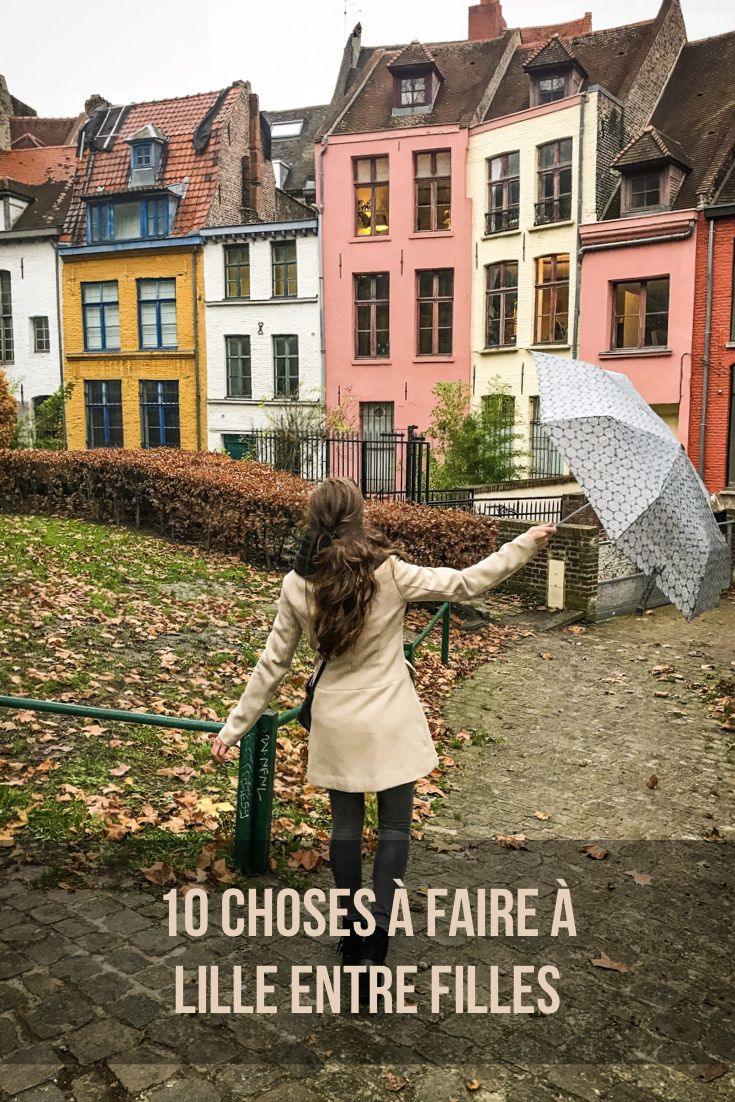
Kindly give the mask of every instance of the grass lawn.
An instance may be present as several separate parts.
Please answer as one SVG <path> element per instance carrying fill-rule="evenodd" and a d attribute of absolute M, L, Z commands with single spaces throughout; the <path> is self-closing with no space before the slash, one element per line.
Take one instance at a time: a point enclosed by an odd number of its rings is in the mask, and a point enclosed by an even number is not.
<path fill-rule="evenodd" d="M 59 518 L 0 516 L 0 571 L 3 599 L 0 609 L 0 693 L 222 721 L 240 693 L 264 643 L 274 615 L 281 575 L 242 564 L 238 559 L 172 543 L 125 529 Z M 76 883 L 102 871 L 118 876 L 164 861 L 178 872 L 193 867 L 201 850 L 227 857 L 231 849 L 236 785 L 236 751 L 223 767 L 211 762 L 209 735 L 0 709 L 0 861 L 38 860 L 48 867 L 47 882 Z M 281 870 L 310 868 L 315 852 L 324 858 L 328 822 L 326 794 L 304 783 L 306 734 L 296 723 L 281 730 L 278 749 L 274 835 L 276 859 Z M 454 763 L 448 751 L 461 742 L 445 729 L 441 714 L 443 695 L 452 682 L 492 654 L 513 633 L 492 627 L 476 637 L 453 630 L 451 668 L 439 665 L 439 633 L 419 651 L 419 685 L 446 770 Z M 276 702 L 280 711 L 299 703 L 312 665 L 311 651 L 303 643 Z M 424 785 L 425 806 L 418 805 L 417 819 L 430 812 L 429 799 L 441 792 L 443 770 Z M 427 616 L 419 611 L 409 614 L 415 627 Z"/>

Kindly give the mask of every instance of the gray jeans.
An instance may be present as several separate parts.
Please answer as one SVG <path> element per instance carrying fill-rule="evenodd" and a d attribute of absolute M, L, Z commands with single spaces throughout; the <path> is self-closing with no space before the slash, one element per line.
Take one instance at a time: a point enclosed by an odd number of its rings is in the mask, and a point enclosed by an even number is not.
<path fill-rule="evenodd" d="M 373 913 L 377 925 L 387 931 L 396 887 L 394 880 L 404 877 L 408 862 L 413 803 L 414 782 L 377 792 L 378 808 L 378 841 L 373 870 L 373 887 L 375 898 Z M 362 836 L 365 812 L 364 793 L 352 793 L 329 790 L 333 826 L 330 842 L 330 861 L 336 887 L 350 890 L 349 918 L 359 917 L 352 902 L 354 895 L 362 886 Z"/>

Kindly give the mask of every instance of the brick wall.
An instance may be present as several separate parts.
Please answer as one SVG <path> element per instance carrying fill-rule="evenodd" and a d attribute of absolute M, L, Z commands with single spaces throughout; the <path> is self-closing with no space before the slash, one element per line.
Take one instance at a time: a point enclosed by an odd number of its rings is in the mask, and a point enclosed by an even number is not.
<path fill-rule="evenodd" d="M 611 170 L 611 162 L 621 150 L 625 142 L 624 111 L 619 103 L 601 92 L 597 95 L 597 152 L 596 175 L 596 210 L 598 219 L 602 218 L 619 179 L 618 174 Z"/>
<path fill-rule="evenodd" d="M 679 54 L 686 41 L 686 32 L 679 0 L 669 0 L 656 37 L 626 97 L 625 118 L 626 141 L 632 139 L 648 122 Z"/>
<path fill-rule="evenodd" d="M 589 618 L 594 616 L 598 581 L 598 533 L 595 527 L 571 524 L 560 526 L 549 549 L 538 552 L 531 561 L 500 587 L 501 591 L 522 592 L 546 601 L 548 581 L 548 559 L 562 560 L 565 564 L 565 608 L 583 610 Z M 498 521 L 499 546 L 532 526 L 524 521 L 502 519 Z"/>
<path fill-rule="evenodd" d="M 253 210 L 258 218 L 266 221 L 275 219 L 276 211 L 275 180 L 271 161 L 264 159 L 260 126 L 258 97 L 251 92 L 249 83 L 243 83 L 241 90 L 228 115 L 222 119 L 219 129 L 218 182 L 206 221 L 206 227 L 240 224 L 253 221 Z"/>
<path fill-rule="evenodd" d="M 727 460 L 729 415 L 731 396 L 732 366 L 735 362 L 735 347 L 728 347 L 733 303 L 733 280 L 735 217 L 714 220 L 715 231 L 710 359 L 705 449 L 704 481 L 710 491 L 718 493 L 727 485 Z M 694 465 L 698 466 L 700 457 L 699 448 L 704 369 L 709 222 L 701 215 L 697 238 L 695 307 L 694 313 L 689 434 L 689 455 Z"/>

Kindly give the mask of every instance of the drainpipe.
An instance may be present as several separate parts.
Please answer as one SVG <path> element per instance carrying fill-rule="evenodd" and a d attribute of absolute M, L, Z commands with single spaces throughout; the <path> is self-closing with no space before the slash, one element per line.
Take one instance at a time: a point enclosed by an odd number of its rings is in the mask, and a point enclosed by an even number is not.
<path fill-rule="evenodd" d="M 193 322 L 194 344 L 195 393 L 196 441 L 197 452 L 202 450 L 202 437 L 201 410 L 200 406 L 201 398 L 199 339 L 197 288 L 197 275 L 198 271 L 197 260 L 197 246 L 192 250 L 192 284 L 193 290 L 192 294 L 194 318 Z"/>
<path fill-rule="evenodd" d="M 580 103 L 578 175 L 577 186 L 577 247 L 576 270 L 575 305 L 572 346 L 572 358 L 577 358 L 580 312 L 581 277 L 582 259 L 583 254 L 580 245 L 579 228 L 582 222 L 583 206 L 583 171 L 586 103 L 588 99 L 588 94 L 586 90 L 581 96 Z"/>
<path fill-rule="evenodd" d="M 321 395 L 326 418 L 326 353 L 325 330 L 324 301 L 324 267 L 323 234 L 324 190 L 324 172 L 323 159 L 327 151 L 329 138 L 326 134 L 321 140 L 321 146 L 319 156 L 319 203 L 317 208 L 318 258 L 319 304 L 320 340 L 321 380 Z"/>
<path fill-rule="evenodd" d="M 53 245 L 55 261 L 56 290 L 57 326 L 57 337 L 59 356 L 59 362 L 60 382 L 62 397 L 61 409 L 62 413 L 62 424 L 63 446 L 66 451 L 68 446 L 66 412 L 66 404 L 63 398 L 64 390 L 64 354 L 62 328 L 61 290 L 60 279 L 60 266 L 62 262 L 58 250 L 58 240 Z M 35 420 L 34 422 L 34 440 L 35 438 Z"/>
<path fill-rule="evenodd" d="M 712 302 L 714 239 L 715 221 L 712 217 L 709 221 L 708 242 L 705 329 L 704 354 L 703 359 L 703 384 L 699 444 L 698 472 L 704 479 L 706 425 L 708 396 L 708 386 L 711 344 Z"/>

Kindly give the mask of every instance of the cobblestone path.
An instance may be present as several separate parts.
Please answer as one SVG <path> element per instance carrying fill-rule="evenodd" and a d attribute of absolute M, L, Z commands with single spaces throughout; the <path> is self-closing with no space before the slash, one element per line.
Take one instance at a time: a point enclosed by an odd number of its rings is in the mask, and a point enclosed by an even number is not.
<path fill-rule="evenodd" d="M 733 1011 L 732 872 L 734 733 L 722 731 L 710 703 L 716 683 L 735 678 L 735 603 L 728 601 L 690 626 L 668 608 L 645 617 L 529 636 L 455 690 L 446 707 L 453 728 L 477 733 L 458 754 L 450 795 L 416 847 L 407 880 L 418 936 L 396 940 L 392 960 L 417 966 L 415 1015 L 292 1014 L 284 975 L 292 964 L 335 964 L 334 944 L 301 937 L 226 938 L 214 927 L 205 937 L 168 936 L 162 891 L 41 890 L 33 886 L 42 869 L 7 870 L 0 888 L 0 1095 L 30 1102 L 121 1102 L 132 1097 L 158 1102 L 212 1102 L 242 1098 L 274 1102 L 359 1102 L 396 1097 L 403 1102 L 540 1102 L 608 1099 L 612 1102 L 718 1100 L 735 1098 Z M 429 886 L 537 886 L 539 915 L 552 908 L 559 877 L 572 889 L 578 939 L 423 936 Z M 488 968 L 549 960 L 559 965 L 561 1008 L 555 1016 L 458 1014 L 448 1002 L 435 1015 L 426 1012 L 427 980 L 434 963 L 473 965 L 479 970 L 478 1000 L 487 1002 Z M 174 966 L 186 969 L 188 998 L 198 966 L 218 965 L 223 978 L 238 964 L 248 973 L 261 963 L 278 964 L 273 1014 L 175 1015 Z M 497 837 L 525 834 L 525 849 L 506 848 Z M 627 972 L 591 965 L 603 953 Z M 579 850 L 590 843 L 609 853 L 595 860 Z M 219 998 L 228 1003 L 226 977 Z"/>

